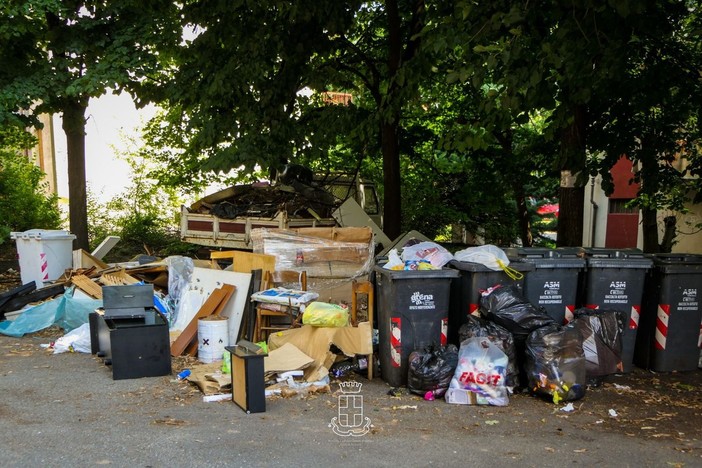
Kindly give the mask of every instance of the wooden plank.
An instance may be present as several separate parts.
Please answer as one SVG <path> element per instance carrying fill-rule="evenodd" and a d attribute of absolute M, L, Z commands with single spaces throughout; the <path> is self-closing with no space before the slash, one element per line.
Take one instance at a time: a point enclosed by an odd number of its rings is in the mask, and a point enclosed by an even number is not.
<path fill-rule="evenodd" d="M 275 269 L 276 257 L 272 255 L 239 251 L 220 251 L 222 252 L 213 251 L 211 254 L 211 259 L 215 260 L 222 259 L 232 259 L 232 270 L 236 272 L 249 273 L 253 270 L 260 269 L 268 271 L 272 271 Z"/>
<path fill-rule="evenodd" d="M 95 299 L 102 299 L 102 288 L 97 284 L 86 276 L 84 275 L 76 275 L 70 278 L 71 283 L 90 296 Z"/>
<path fill-rule="evenodd" d="M 176 356 L 181 355 L 190 345 L 197 336 L 198 322 L 200 318 L 216 314 L 222 311 L 228 301 L 234 293 L 235 287 L 228 284 L 224 284 L 219 288 L 215 289 L 200 308 L 193 318 L 171 346 L 171 355 Z"/>
<path fill-rule="evenodd" d="M 73 269 L 77 269 L 95 267 L 98 269 L 103 270 L 108 268 L 108 265 L 101 260 L 95 257 L 86 251 L 81 249 L 73 250 Z"/>
<path fill-rule="evenodd" d="M 139 283 L 139 280 L 126 273 L 124 269 L 118 271 L 107 273 L 102 274 L 99 280 L 101 284 L 108 285 L 127 285 Z"/>

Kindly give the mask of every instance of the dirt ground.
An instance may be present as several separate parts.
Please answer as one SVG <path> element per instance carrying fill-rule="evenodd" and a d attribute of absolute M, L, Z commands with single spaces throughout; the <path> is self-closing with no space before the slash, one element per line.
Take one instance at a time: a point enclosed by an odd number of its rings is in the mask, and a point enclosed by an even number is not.
<path fill-rule="evenodd" d="M 436 418 L 438 414 L 446 421 L 441 424 L 453 424 L 456 431 L 469 435 L 486 430 L 495 431 L 501 436 L 520 435 L 526 437 L 531 429 L 540 430 L 549 427 L 541 448 L 544 453 L 560 450 L 556 446 L 560 438 L 577 431 L 585 441 L 603 440 L 610 436 L 622 437 L 638 444 L 650 443 L 665 450 L 665 456 L 660 460 L 669 460 L 666 466 L 701 466 L 702 459 L 702 371 L 662 373 L 655 373 L 639 368 L 628 374 L 611 376 L 599 387 L 589 388 L 584 399 L 574 402 L 575 411 L 569 412 L 561 411 L 562 405 L 556 405 L 525 394 L 513 395 L 507 408 L 480 407 L 473 410 L 472 418 L 465 418 L 465 407 L 449 405 L 442 401 L 428 402 L 406 392 L 394 397 L 387 394 L 390 389 L 380 378 L 369 382 L 357 375 L 357 380 L 368 382 L 369 400 L 382 412 L 374 415 L 375 431 L 384 431 L 401 421 L 406 436 L 422 438 L 436 429 Z M 61 336 L 63 330 L 51 328 L 22 338 L 0 337 L 0 361 L 17 358 L 49 359 L 47 351 L 39 345 Z M 170 379 L 148 379 L 153 388 L 143 391 L 154 393 L 167 392 L 182 405 L 201 404 L 201 395 L 197 389 L 184 383 L 175 386 Z M 14 249 L 0 245 L 0 292 L 16 287 L 20 281 Z M 424 408 L 425 420 L 405 413 L 385 416 L 381 410 L 413 406 Z M 183 359 L 174 359 L 173 364 L 173 375 L 193 363 Z M 335 393 L 327 396 L 314 396 L 307 404 L 321 398 L 327 407 L 335 405 Z M 503 422 L 498 428 L 486 428 L 487 423 L 494 420 Z M 166 418 L 160 424 L 179 424 Z M 594 450 L 575 447 L 572 451 Z M 8 375 L 5 371 L 0 367 L 0 375 Z M 105 368 L 94 362 L 95 368 Z M 108 377 L 106 385 L 113 384 Z M 291 405 L 283 402 L 276 405 Z"/>

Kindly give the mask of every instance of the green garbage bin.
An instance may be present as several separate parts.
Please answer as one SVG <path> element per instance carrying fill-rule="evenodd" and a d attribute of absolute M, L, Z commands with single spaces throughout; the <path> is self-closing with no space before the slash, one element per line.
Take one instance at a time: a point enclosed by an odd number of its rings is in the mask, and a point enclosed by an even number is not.
<path fill-rule="evenodd" d="M 650 257 L 653 261 L 653 266 L 646 277 L 646 281 L 642 314 L 635 349 L 634 361 L 637 366 L 661 372 L 676 371 L 689 371 L 698 369 L 699 347 L 702 313 L 700 306 L 700 294 L 702 294 L 702 255 L 684 254 L 657 254 Z"/>
<path fill-rule="evenodd" d="M 381 376 L 388 384 L 394 387 L 406 385 L 408 373 L 408 357 L 413 350 L 420 350 L 429 345 L 445 345 L 447 341 L 446 335 L 447 331 L 452 280 L 458 276 L 458 271 L 450 269 L 413 271 L 409 270 L 389 270 L 377 265 L 374 269 L 378 328 L 379 332 L 379 357 Z"/>
<path fill-rule="evenodd" d="M 583 297 L 583 305 L 588 308 L 595 309 L 606 309 L 623 311 L 628 319 L 622 334 L 622 360 L 624 372 L 630 372 L 633 368 L 633 360 L 642 303 L 645 277 L 654 262 L 637 249 L 621 249 L 585 248 L 586 267 Z"/>

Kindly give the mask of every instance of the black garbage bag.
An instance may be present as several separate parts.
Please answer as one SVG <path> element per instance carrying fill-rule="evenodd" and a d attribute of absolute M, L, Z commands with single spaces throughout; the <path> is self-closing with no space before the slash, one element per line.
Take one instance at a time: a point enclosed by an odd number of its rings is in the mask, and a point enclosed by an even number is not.
<path fill-rule="evenodd" d="M 626 318 L 624 311 L 581 308 L 574 312 L 575 318 L 572 323 L 574 327 L 578 329 L 581 335 L 584 354 L 586 361 L 586 372 L 589 385 L 596 385 L 600 383 L 601 379 L 605 376 L 619 372 L 623 372 L 622 353 L 622 335 Z"/>
<path fill-rule="evenodd" d="M 533 305 L 523 298 L 519 290 L 514 286 L 505 286 L 497 285 L 481 296 L 480 303 L 480 312 L 482 317 L 494 322 L 508 330 L 513 336 L 518 345 L 524 342 L 533 330 L 556 323 L 544 310 Z"/>
<path fill-rule="evenodd" d="M 458 348 L 454 345 L 450 344 L 445 347 L 440 347 L 430 346 L 422 350 L 415 350 L 409 355 L 408 382 L 407 387 L 413 393 L 425 396 L 427 392 L 433 392 L 433 397 L 439 397 L 443 396 L 451 381 L 458 363 Z"/>
<path fill-rule="evenodd" d="M 519 387 L 519 374 L 516 350 L 513 336 L 507 329 L 493 322 L 479 318 L 473 315 L 469 315 L 467 322 L 460 327 L 459 332 L 459 338 L 461 343 L 473 337 L 482 337 L 487 338 L 496 345 L 505 353 L 508 358 L 508 363 L 506 371 L 506 379 L 505 386 L 512 388 Z"/>
<path fill-rule="evenodd" d="M 580 399 L 584 396 L 587 384 L 586 377 L 586 363 L 580 333 L 573 325 L 563 326 L 552 324 L 533 331 L 526 340 L 526 361 L 525 368 L 529 382 L 529 388 L 535 394 L 550 399 L 555 403 Z"/>

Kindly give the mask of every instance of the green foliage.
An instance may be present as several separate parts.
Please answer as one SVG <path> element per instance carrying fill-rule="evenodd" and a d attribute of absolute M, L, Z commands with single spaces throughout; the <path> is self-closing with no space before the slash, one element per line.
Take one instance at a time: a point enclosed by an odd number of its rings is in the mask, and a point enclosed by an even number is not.
<path fill-rule="evenodd" d="M 176 216 L 182 201 L 176 189 L 162 186 L 150 173 L 155 169 L 152 156 L 143 148 L 137 148 L 134 143 L 131 149 L 119 156 L 128 162 L 131 168 L 131 184 L 122 193 L 105 203 L 101 203 L 91 194 L 88 200 L 91 247 L 96 247 L 107 235 L 118 235 L 121 239 L 111 254 L 121 260 L 128 260 L 137 252 L 164 257 L 170 255 L 191 253 L 193 246 L 181 243 L 179 239 L 179 220 Z"/>
<path fill-rule="evenodd" d="M 61 219 L 56 195 L 47 196 L 45 190 L 48 184 L 42 179 L 45 175 L 38 167 L 29 161 L 25 152 L 30 152 L 35 141 L 32 137 L 21 129 L 6 127 L 0 130 L 0 244 L 8 240 L 10 232 L 32 229 L 56 229 L 60 227 Z"/>

